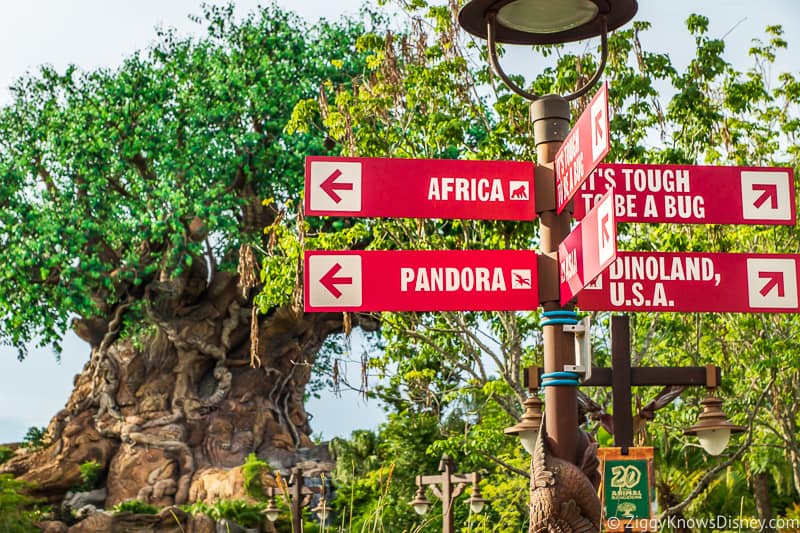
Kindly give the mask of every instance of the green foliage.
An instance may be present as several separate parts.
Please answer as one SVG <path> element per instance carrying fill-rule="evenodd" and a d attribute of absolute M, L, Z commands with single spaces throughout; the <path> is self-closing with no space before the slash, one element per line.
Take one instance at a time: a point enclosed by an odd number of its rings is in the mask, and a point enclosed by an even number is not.
<path fill-rule="evenodd" d="M 198 515 L 206 515 L 210 516 L 210 512 L 211 506 L 206 503 L 201 501 L 197 501 L 190 504 L 185 504 L 178 507 L 182 510 L 186 512 L 193 516 Z"/>
<path fill-rule="evenodd" d="M 36 529 L 34 523 L 38 517 L 36 512 L 32 510 L 36 500 L 24 494 L 24 491 L 31 488 L 29 484 L 15 479 L 10 474 L 0 474 L 0 531 L 10 533 L 28 533 Z"/>
<path fill-rule="evenodd" d="M 159 508 L 135 499 L 133 500 L 127 500 L 119 503 L 112 508 L 112 512 L 116 514 L 122 513 L 143 514 L 155 515 L 159 513 Z"/>
<path fill-rule="evenodd" d="M 265 519 L 262 513 L 265 505 L 261 503 L 254 504 L 239 500 L 221 500 L 212 504 L 201 502 L 196 502 L 190 505 L 181 506 L 182 509 L 192 515 L 199 515 L 204 514 L 215 520 L 227 519 L 244 527 L 257 527 L 261 525 Z"/>
<path fill-rule="evenodd" d="M 262 511 L 264 506 L 260 504 L 253 504 L 240 500 L 222 500 L 211 505 L 209 509 L 209 516 L 215 520 L 228 519 L 244 527 L 257 527 L 263 522 L 264 518 Z"/>
<path fill-rule="evenodd" d="M 21 447 L 35 449 L 43 448 L 48 445 L 47 438 L 47 429 L 44 427 L 29 427 L 25 435 L 21 444 Z"/>
<path fill-rule="evenodd" d="M 247 495 L 257 500 L 264 501 L 268 499 L 263 480 L 265 475 L 271 471 L 268 463 L 258 458 L 255 453 L 250 453 L 242 466 L 242 472 L 244 480 L 244 487 Z"/>
<path fill-rule="evenodd" d="M 10 448 L 4 446 L 0 446 L 0 464 L 1 464 L 9 460 L 14 455 L 14 451 Z"/>
<path fill-rule="evenodd" d="M 82 463 L 79 467 L 81 483 L 72 490 L 77 491 L 89 491 L 98 488 L 99 483 L 104 473 L 104 467 L 92 459 L 91 461 Z"/>
<path fill-rule="evenodd" d="M 17 347 L 22 358 L 30 341 L 56 346 L 74 316 L 87 320 L 110 318 L 116 308 L 125 304 L 122 336 L 137 339 L 148 333 L 146 297 L 162 290 L 166 280 L 178 282 L 192 275 L 205 279 L 206 264 L 215 271 L 235 271 L 238 249 L 242 243 L 269 248 L 263 227 L 283 217 L 302 188 L 304 155 L 326 152 L 318 128 L 295 136 L 283 133 L 296 102 L 316 95 L 323 78 L 339 82 L 360 71 L 363 61 L 351 45 L 361 26 L 355 22 L 323 23 L 313 27 L 272 4 L 239 19 L 231 6 L 206 6 L 196 22 L 206 27 L 206 35 L 196 39 L 182 38 L 173 30 L 160 31 L 152 46 L 127 58 L 118 69 L 83 72 L 73 65 L 60 72 L 49 66 L 16 82 L 11 89 L 13 101 L 0 110 L 0 235 L 6 259 L 0 271 L 0 340 Z"/>

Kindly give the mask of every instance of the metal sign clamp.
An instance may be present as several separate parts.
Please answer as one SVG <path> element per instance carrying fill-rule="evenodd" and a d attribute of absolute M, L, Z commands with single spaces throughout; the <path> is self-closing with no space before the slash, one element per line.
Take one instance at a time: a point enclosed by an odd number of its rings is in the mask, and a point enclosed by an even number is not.
<path fill-rule="evenodd" d="M 590 317 L 586 316 L 578 324 L 572 325 L 563 325 L 563 332 L 574 333 L 575 343 L 575 353 L 576 361 L 575 365 L 564 365 L 564 371 L 573 372 L 581 375 L 584 382 L 591 378 L 592 362 L 592 350 L 590 333 L 591 325 L 591 321 Z"/>

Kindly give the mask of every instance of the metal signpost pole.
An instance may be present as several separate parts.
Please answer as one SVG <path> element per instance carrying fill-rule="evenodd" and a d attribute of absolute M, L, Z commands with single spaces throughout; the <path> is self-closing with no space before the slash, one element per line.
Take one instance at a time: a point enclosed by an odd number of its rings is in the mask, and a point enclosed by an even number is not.
<path fill-rule="evenodd" d="M 546 317 L 543 323 L 544 375 L 558 376 L 565 366 L 575 362 L 573 334 L 563 332 L 563 323 L 576 323 L 568 314 L 561 314 L 559 286 L 558 246 L 569 235 L 571 228 L 571 207 L 557 214 L 555 200 L 555 177 L 553 169 L 556 154 L 568 134 L 570 112 L 569 103 L 560 96 L 548 95 L 531 103 L 531 115 L 537 152 L 536 188 L 541 206 L 537 205 L 537 211 L 540 217 L 540 228 L 541 256 L 539 270 L 540 301 Z M 545 389 L 545 403 L 547 434 L 551 438 L 552 454 L 569 462 L 575 462 L 578 425 L 577 414 L 577 389 L 565 380 L 553 379 Z"/>

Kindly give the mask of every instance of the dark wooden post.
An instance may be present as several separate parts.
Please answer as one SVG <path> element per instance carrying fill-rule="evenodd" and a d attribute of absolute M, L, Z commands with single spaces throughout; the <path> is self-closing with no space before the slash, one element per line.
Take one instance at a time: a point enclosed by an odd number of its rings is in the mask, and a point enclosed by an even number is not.
<path fill-rule="evenodd" d="M 296 467 L 292 469 L 292 476 L 294 479 L 292 487 L 292 495 L 291 499 L 292 513 L 292 521 L 293 533 L 303 533 L 303 522 L 302 517 L 303 501 L 304 497 L 303 492 L 303 487 L 304 481 L 302 468 Z"/>
<path fill-rule="evenodd" d="M 631 354 L 629 317 L 625 315 L 616 315 L 611 318 L 612 383 L 613 418 L 614 430 L 614 441 L 616 446 L 620 447 L 623 455 L 627 455 L 628 449 L 633 446 L 633 419 L 631 401 Z"/>

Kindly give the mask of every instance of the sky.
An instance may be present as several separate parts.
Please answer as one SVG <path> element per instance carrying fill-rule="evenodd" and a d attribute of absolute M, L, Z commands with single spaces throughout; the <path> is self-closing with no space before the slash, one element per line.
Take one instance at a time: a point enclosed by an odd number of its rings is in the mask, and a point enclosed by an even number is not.
<path fill-rule="evenodd" d="M 157 26 L 177 28 L 181 34 L 197 33 L 200 28 L 187 15 L 201 13 L 200 0 L 0 0 L 0 106 L 10 101 L 8 87 L 16 79 L 43 64 L 50 64 L 60 70 L 72 63 L 85 70 L 118 65 L 127 55 L 152 43 Z M 669 54 L 677 66 L 685 65 L 690 56 L 693 43 L 683 24 L 689 13 L 698 12 L 709 17 L 711 37 L 726 37 L 726 58 L 742 69 L 749 65 L 746 54 L 752 40 L 769 24 L 782 24 L 791 48 L 777 57 L 780 69 L 800 73 L 800 2 L 795 0 L 699 0 L 639 0 L 638 20 L 649 20 L 654 27 L 641 37 L 646 50 Z M 50 349 L 31 349 L 26 361 L 17 362 L 14 349 L 0 347 L 0 443 L 20 440 L 29 426 L 47 426 L 51 417 L 64 406 L 72 388 L 73 376 L 78 373 L 88 358 L 88 346 L 73 335 L 67 335 L 60 363 Z M 341 397 L 325 392 L 320 400 L 312 400 L 307 406 L 314 432 L 323 437 L 348 436 L 353 429 L 374 428 L 383 420 L 383 411 L 375 401 L 366 403 L 355 393 L 342 390 Z M 362 0 L 282 0 L 277 3 L 311 21 L 348 14 L 356 15 Z M 518 50 L 506 56 L 504 66 L 508 72 L 532 75 L 538 59 Z M 235 1 L 238 12 L 245 13 L 259 6 L 256 0 Z M 351 369 L 357 383 L 359 369 L 353 365 Z"/>

